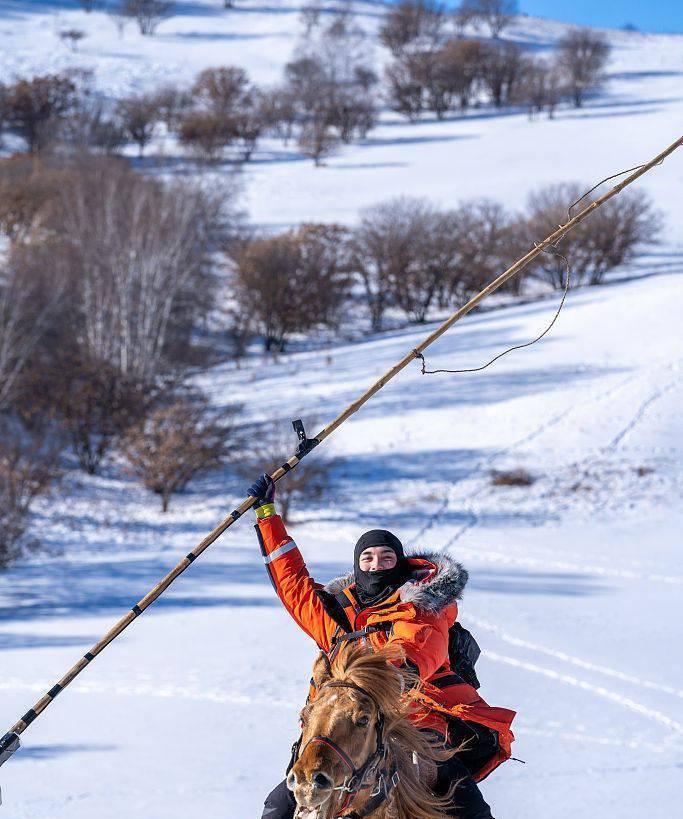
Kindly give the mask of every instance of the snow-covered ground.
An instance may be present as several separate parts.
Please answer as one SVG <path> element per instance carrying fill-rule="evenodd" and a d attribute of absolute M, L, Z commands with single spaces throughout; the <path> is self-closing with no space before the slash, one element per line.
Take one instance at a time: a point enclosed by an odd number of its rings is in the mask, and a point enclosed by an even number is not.
<path fill-rule="evenodd" d="M 417 364 L 408 368 L 315 453 L 336 458 L 325 503 L 299 512 L 293 533 L 317 578 L 324 581 L 347 567 L 357 535 L 379 524 L 393 529 L 410 547 L 446 549 L 464 561 L 473 577 L 460 612 L 485 650 L 479 666 L 483 695 L 489 702 L 517 709 L 515 757 L 482 786 L 499 819 L 671 819 L 679 810 L 683 760 L 682 493 L 683 226 L 680 219 L 683 155 L 675 155 L 642 182 L 667 215 L 669 229 L 662 247 L 630 269 L 633 279 L 572 293 L 553 333 L 540 344 L 507 357 L 479 375 L 421 376 Z M 280 607 L 264 573 L 250 523 L 237 524 L 67 690 L 24 735 L 25 747 L 0 771 L 5 815 L 11 819 L 243 819 L 259 816 L 262 797 L 282 775 L 307 687 L 313 647 Z M 573 177 L 588 182 L 647 159 L 681 134 L 683 37 L 614 33 L 614 79 L 583 112 L 562 111 L 554 122 L 528 123 L 523 115 L 472 117 L 410 126 L 387 119 L 364 145 L 349 146 L 323 168 L 262 153 L 244 172 L 250 216 L 270 225 L 307 218 L 353 220 L 358 207 L 397 192 L 426 195 L 444 203 L 475 195 L 506 197 L 516 207 L 537 183 Z M 13 723 L 100 635 L 241 500 L 245 486 L 229 470 L 207 477 L 160 515 L 157 500 L 110 468 L 102 477 L 66 476 L 63 496 L 38 508 L 33 526 L 52 554 L 25 561 L 0 576 L 0 732 Z M 296 15 L 287 6 L 226 15 L 215 2 L 190 2 L 150 40 L 136 40 L 131 28 L 120 43 L 107 17 L 78 13 L 76 3 L 0 2 L 0 78 L 34 69 L 91 63 L 109 93 L 165 78 L 190 78 L 197 69 L 222 62 L 244 64 L 258 80 L 273 81 L 295 40 Z M 280 362 L 217 367 L 201 380 L 216 404 L 241 401 L 250 417 L 265 424 L 308 415 L 326 423 L 428 332 L 410 328 L 330 350 L 285 355 Z M 551 317 L 552 304 L 546 301 L 470 316 L 437 343 L 427 361 L 438 367 L 476 366 L 506 347 L 533 338 Z M 92 27 L 77 56 L 66 51 L 54 35 L 56 6 L 69 26 Z M 523 19 L 514 34 L 542 48 L 563 30 L 558 24 Z M 529 488 L 493 488 L 490 470 L 524 467 L 537 478 Z"/>

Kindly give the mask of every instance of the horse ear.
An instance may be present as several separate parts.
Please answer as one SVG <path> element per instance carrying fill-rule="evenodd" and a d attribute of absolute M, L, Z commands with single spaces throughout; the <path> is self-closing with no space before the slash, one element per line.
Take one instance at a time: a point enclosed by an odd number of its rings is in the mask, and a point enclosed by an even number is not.
<path fill-rule="evenodd" d="M 312 672 L 312 680 L 316 689 L 318 689 L 332 677 L 330 661 L 326 654 L 321 651 L 314 664 Z"/>

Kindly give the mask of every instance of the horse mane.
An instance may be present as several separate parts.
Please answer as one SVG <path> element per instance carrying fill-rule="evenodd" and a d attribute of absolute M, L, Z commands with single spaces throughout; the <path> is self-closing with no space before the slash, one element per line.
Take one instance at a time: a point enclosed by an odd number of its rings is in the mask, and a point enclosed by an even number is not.
<path fill-rule="evenodd" d="M 399 648 L 390 644 L 375 652 L 359 646 L 345 646 L 330 665 L 332 680 L 352 683 L 366 691 L 374 698 L 386 717 L 385 740 L 395 761 L 399 776 L 398 783 L 392 792 L 396 819 L 444 819 L 452 815 L 448 812 L 452 807 L 452 789 L 444 796 L 436 796 L 425 781 L 425 770 L 453 756 L 454 750 L 446 748 L 436 735 L 422 731 L 407 717 L 412 705 L 410 697 L 402 696 L 409 686 L 420 686 L 417 677 L 394 664 L 404 661 L 404 652 Z"/>

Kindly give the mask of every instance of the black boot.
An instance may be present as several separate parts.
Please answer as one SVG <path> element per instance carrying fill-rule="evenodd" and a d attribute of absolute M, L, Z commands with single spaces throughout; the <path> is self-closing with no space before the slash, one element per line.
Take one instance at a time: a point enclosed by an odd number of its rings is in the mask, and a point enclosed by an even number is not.
<path fill-rule="evenodd" d="M 453 798 L 453 809 L 452 816 L 461 819 L 493 819 L 490 808 L 484 799 L 476 783 L 462 762 L 455 756 L 439 765 L 435 790 L 436 794 L 445 795 L 453 783 L 457 783 Z"/>

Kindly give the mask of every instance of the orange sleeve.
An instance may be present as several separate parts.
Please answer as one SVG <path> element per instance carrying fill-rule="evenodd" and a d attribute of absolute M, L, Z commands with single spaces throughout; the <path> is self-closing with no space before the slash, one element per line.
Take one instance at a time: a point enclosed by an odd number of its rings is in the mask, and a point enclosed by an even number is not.
<path fill-rule="evenodd" d="M 448 658 L 449 640 L 449 621 L 442 613 L 433 615 L 422 613 L 419 620 L 401 621 L 396 621 L 388 642 L 400 645 L 404 651 L 407 659 L 417 666 L 421 680 L 427 680 L 442 667 Z"/>
<path fill-rule="evenodd" d="M 280 515 L 272 515 L 258 520 L 256 528 L 264 561 L 271 580 L 278 596 L 289 613 L 297 623 L 317 644 L 320 649 L 326 652 L 330 650 L 332 636 L 338 625 L 327 613 L 317 592 L 322 586 L 316 583 L 310 576 L 302 556 L 294 540 L 287 533 Z"/>

